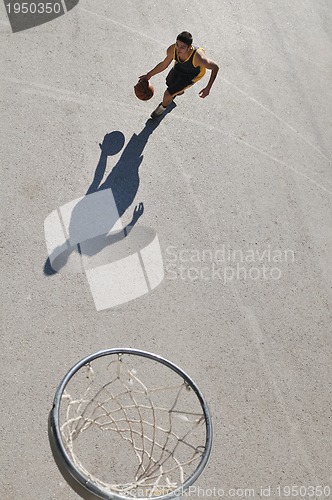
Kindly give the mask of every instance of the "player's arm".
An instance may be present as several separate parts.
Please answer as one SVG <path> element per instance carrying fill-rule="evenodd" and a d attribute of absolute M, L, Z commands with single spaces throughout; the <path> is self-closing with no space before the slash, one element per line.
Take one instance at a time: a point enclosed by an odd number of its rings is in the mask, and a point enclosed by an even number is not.
<path fill-rule="evenodd" d="M 159 63 L 150 71 L 146 74 L 139 77 L 139 80 L 149 80 L 150 78 L 163 71 L 169 66 L 173 59 L 174 51 L 174 44 L 167 48 L 166 56 L 164 60 Z"/>
<path fill-rule="evenodd" d="M 211 71 L 211 73 L 207 86 L 199 92 L 200 97 L 204 98 L 209 95 L 212 86 L 217 76 L 219 70 L 219 66 L 212 60 L 206 57 L 204 53 L 203 52 L 199 50 L 196 54 L 196 65 L 205 67 L 207 69 Z"/>

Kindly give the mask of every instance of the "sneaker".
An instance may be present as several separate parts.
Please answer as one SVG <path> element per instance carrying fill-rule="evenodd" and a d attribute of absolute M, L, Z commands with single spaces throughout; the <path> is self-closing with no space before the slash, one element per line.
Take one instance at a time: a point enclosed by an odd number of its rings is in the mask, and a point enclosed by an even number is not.
<path fill-rule="evenodd" d="M 153 119 L 159 117 L 166 109 L 167 108 L 163 106 L 161 102 L 156 109 L 155 109 L 151 115 L 152 120 Z"/>

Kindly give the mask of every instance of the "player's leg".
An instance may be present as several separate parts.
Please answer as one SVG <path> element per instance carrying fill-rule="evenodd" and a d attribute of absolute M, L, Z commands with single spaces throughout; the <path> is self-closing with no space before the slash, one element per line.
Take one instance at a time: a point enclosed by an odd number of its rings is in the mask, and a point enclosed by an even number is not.
<path fill-rule="evenodd" d="M 168 74 L 166 78 L 166 86 L 168 87 L 163 96 L 163 100 L 162 101 L 153 112 L 151 115 L 151 118 L 155 118 L 159 116 L 165 111 L 167 106 L 172 102 L 173 98 L 171 94 L 169 93 L 168 88 L 176 82 L 177 73 L 173 67 Z"/>
<path fill-rule="evenodd" d="M 185 75 L 181 75 L 173 69 L 169 73 L 166 78 L 166 82 L 167 88 L 163 96 L 163 100 L 154 111 L 151 115 L 152 118 L 155 118 L 159 116 L 165 111 L 167 107 L 173 100 L 175 96 L 183 94 L 185 89 L 192 85 L 192 80 Z"/>
<path fill-rule="evenodd" d="M 170 91 L 166 90 L 163 96 L 163 100 L 162 101 L 153 112 L 151 115 L 151 118 L 155 118 L 161 115 L 166 109 L 169 104 L 173 101 L 173 96 L 168 92 Z"/>

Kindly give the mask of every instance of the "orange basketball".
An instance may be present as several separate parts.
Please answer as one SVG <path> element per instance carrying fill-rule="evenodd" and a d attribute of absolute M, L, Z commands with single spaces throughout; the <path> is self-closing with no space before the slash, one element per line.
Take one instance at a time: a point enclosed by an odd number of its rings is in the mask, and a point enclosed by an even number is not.
<path fill-rule="evenodd" d="M 154 94 L 154 89 L 153 85 L 146 80 L 140 80 L 134 87 L 134 91 L 137 98 L 141 100 L 147 100 L 151 99 Z"/>

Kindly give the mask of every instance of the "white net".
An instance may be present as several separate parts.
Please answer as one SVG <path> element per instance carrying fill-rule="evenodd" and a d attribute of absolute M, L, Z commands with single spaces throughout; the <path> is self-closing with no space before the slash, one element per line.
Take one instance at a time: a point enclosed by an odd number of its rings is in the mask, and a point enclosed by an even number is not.
<path fill-rule="evenodd" d="M 115 354 L 110 356 L 101 357 L 84 366 L 70 379 L 61 398 L 60 413 L 60 426 L 62 441 L 71 460 L 77 469 L 88 479 L 110 492 L 131 497 L 149 497 L 165 495 L 180 487 L 196 470 L 205 450 L 206 440 L 205 418 L 201 404 L 195 392 L 182 377 L 166 366 L 147 358 L 125 354 Z"/>

